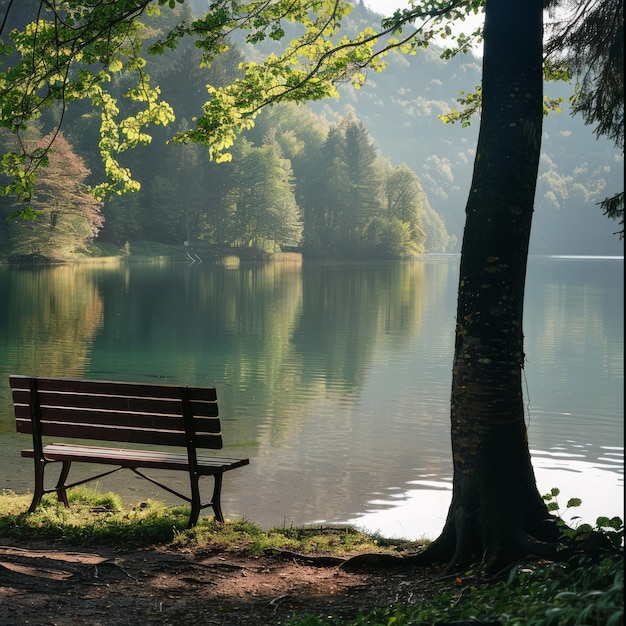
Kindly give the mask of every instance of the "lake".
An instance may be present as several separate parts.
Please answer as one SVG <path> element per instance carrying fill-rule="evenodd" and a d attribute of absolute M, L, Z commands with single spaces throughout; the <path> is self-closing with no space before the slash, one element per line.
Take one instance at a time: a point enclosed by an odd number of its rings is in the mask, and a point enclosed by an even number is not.
<path fill-rule="evenodd" d="M 449 435 L 449 405 L 459 256 L 428 257 L 416 262 L 352 264 L 276 262 L 261 266 L 167 263 L 78 264 L 51 268 L 0 268 L 0 488 L 24 493 L 33 487 L 32 461 L 21 458 L 18 450 L 29 445 L 28 437 L 15 435 L 8 380 L 11 373 L 216 386 L 226 445 L 223 455 L 251 457 L 250 466 L 228 473 L 224 481 L 223 506 L 226 516 L 249 518 L 265 527 L 317 523 L 352 523 L 387 536 L 434 538 L 442 528 L 451 498 L 451 457 Z M 593 523 L 598 515 L 623 515 L 623 258 L 533 257 L 529 263 L 525 311 L 527 425 L 539 491 L 560 487 L 562 507 L 570 497 L 581 497 L 584 505 L 571 513 Z M 128 472 L 101 480 L 99 489 L 119 491 L 128 505 L 150 497 L 173 504 L 168 494 Z M 172 479 L 180 485 L 185 478 L 175 474 Z"/>

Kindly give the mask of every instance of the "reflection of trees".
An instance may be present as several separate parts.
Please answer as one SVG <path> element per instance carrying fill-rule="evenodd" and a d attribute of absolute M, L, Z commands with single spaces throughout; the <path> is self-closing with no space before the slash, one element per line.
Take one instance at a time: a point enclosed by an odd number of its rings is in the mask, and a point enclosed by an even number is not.
<path fill-rule="evenodd" d="M 424 267 L 422 263 L 393 263 L 355 270 L 354 267 L 337 265 L 307 267 L 304 274 L 304 311 L 298 330 L 296 344 L 299 351 L 307 356 L 303 380 L 322 379 L 325 387 L 338 389 L 343 395 L 359 391 L 376 349 L 384 345 L 393 348 L 394 344 L 405 345 L 407 330 L 412 337 L 418 336 L 422 316 Z"/>
<path fill-rule="evenodd" d="M 293 390 L 302 391 L 302 363 L 293 346 L 294 327 L 302 312 L 302 285 L 301 266 L 277 263 L 223 274 L 228 281 L 227 293 L 232 294 L 229 306 L 224 312 L 224 331 L 229 338 L 230 348 L 225 356 L 223 376 L 235 393 L 249 393 L 251 402 L 251 417 L 258 413 L 257 407 L 262 407 L 261 412 L 273 424 L 276 417 L 283 423 L 288 423 L 294 414 L 301 414 L 302 407 L 294 403 Z"/>
<path fill-rule="evenodd" d="M 405 343 L 407 328 L 412 336 L 418 335 L 422 309 L 423 267 L 421 263 L 391 264 L 368 268 L 309 266 L 274 263 L 262 266 L 248 266 L 233 270 L 215 266 L 194 267 L 172 266 L 167 269 L 131 265 L 125 283 L 107 273 L 99 282 L 108 310 L 102 335 L 98 337 L 93 370 L 120 375 L 124 372 L 147 379 L 155 377 L 181 384 L 217 385 L 224 418 L 232 417 L 236 406 L 240 418 L 229 423 L 229 433 L 238 441 L 256 441 L 260 430 L 273 441 L 280 440 L 299 422 L 307 407 L 325 398 L 350 403 L 358 396 L 368 368 L 378 348 L 394 349 L 394 342 Z"/>
<path fill-rule="evenodd" d="M 398 486 L 413 478 L 416 441 L 427 442 L 429 450 L 439 450 L 438 430 L 432 427 L 430 412 L 390 397 L 389 381 L 380 380 L 378 372 L 397 374 L 398 366 L 386 367 L 396 354 L 412 363 L 418 345 L 429 351 L 429 337 L 418 338 L 422 319 L 439 305 L 448 266 L 418 263 L 345 266 L 272 264 L 231 269 L 205 264 L 190 267 L 184 264 L 125 264 L 117 271 L 58 269 L 39 272 L 0 272 L 0 293 L 10 293 L 9 306 L 0 308 L 4 344 L 10 345 L 10 372 L 28 372 L 139 380 L 157 380 L 163 383 L 217 386 L 228 445 L 258 445 L 260 452 L 255 458 L 257 480 L 249 477 L 237 487 L 237 502 L 271 502 L 288 482 L 295 497 L 283 513 L 300 518 L 331 517 L 340 499 L 344 510 L 358 512 L 372 493 L 386 489 L 391 473 Z M 31 349 L 20 356 L 19 347 L 31 345 L 35 326 L 45 335 L 38 357 Z M 431 362 L 418 373 L 423 382 L 433 375 Z M 88 365 L 87 351 L 102 319 L 106 310 Z M 57 355 L 65 341 L 74 351 L 72 357 Z M 90 334 L 84 322 L 93 310 Z M 387 468 L 372 476 L 372 464 Z M 240 450 L 226 450 L 225 454 L 237 456 Z M 7 414 L 7 433 L 14 425 Z M 394 449 L 393 460 L 385 455 Z"/>
<path fill-rule="evenodd" d="M 123 371 L 143 379 L 158 377 L 166 382 L 217 386 L 223 417 L 233 415 L 234 407 L 245 406 L 246 413 L 229 427 L 229 439 L 248 440 L 256 438 L 258 422 L 268 415 L 288 410 L 293 399 L 288 390 L 300 385 L 300 364 L 291 344 L 294 326 L 302 307 L 300 265 L 273 263 L 261 266 L 249 266 L 234 270 L 217 266 L 187 267 L 179 264 L 164 268 L 131 265 L 124 284 L 105 275 L 101 284 L 107 306 L 107 315 L 103 332 L 97 343 L 96 369 L 118 375 Z"/>
<path fill-rule="evenodd" d="M 604 311 L 615 310 L 615 303 L 608 302 L 603 288 L 590 284 L 569 285 L 554 281 L 545 284 L 539 296 L 543 306 L 541 316 L 537 316 L 536 344 L 528 345 L 529 359 L 533 359 L 534 354 L 541 353 L 542 359 L 533 366 L 538 380 L 531 387 L 539 390 L 545 388 L 546 380 L 550 381 L 549 393 L 543 394 L 543 408 L 560 412 L 569 410 L 578 413 L 585 411 L 595 412 L 605 404 L 604 398 L 614 396 L 623 377 L 623 355 L 622 346 L 611 340 L 611 334 Z M 590 377 L 588 371 L 600 372 L 603 374 Z M 581 384 L 585 390 L 584 395 L 580 393 Z M 549 378 L 545 375 L 547 370 L 551 370 Z M 575 397 L 577 405 L 570 404 Z M 548 406 L 555 402 L 559 406 Z M 579 404 L 582 396 L 584 405 Z"/>
<path fill-rule="evenodd" d="M 415 476 L 416 441 L 423 442 L 446 429 L 419 427 L 420 417 L 411 406 L 401 418 L 397 412 L 401 407 L 393 396 L 394 390 L 372 376 L 386 371 L 386 360 L 397 354 L 409 354 L 407 343 L 418 340 L 423 315 L 428 306 L 424 296 L 427 269 L 423 263 L 391 264 L 370 266 L 305 265 L 303 269 L 303 313 L 295 329 L 293 343 L 301 358 L 300 384 L 302 389 L 296 398 L 288 398 L 290 415 L 283 413 L 275 416 L 261 434 L 262 443 L 281 443 L 280 458 L 262 456 L 254 460 L 264 481 L 253 494 L 264 501 L 271 500 L 274 491 L 289 483 L 294 503 L 281 501 L 281 512 L 289 519 L 332 519 L 338 511 L 361 511 L 373 493 L 383 493 L 390 484 L 402 485 Z M 447 266 L 431 268 L 430 288 L 444 289 Z M 441 444 L 430 445 L 429 450 L 441 450 Z"/>
<path fill-rule="evenodd" d="M 79 377 L 88 370 L 92 343 L 103 322 L 103 303 L 102 298 L 92 279 L 91 269 L 72 265 L 52 268 L 30 270 L 0 270 L 0 292 L 4 301 L 0 309 L 0 345 L 6 346 L 0 367 L 5 374 L 16 374 Z M 9 398 L 8 381 L 3 375 L 2 386 L 2 396 Z"/>
<path fill-rule="evenodd" d="M 261 406 L 264 418 L 262 438 L 273 443 L 282 440 L 299 427 L 306 413 L 317 412 L 322 404 L 340 402 L 345 408 L 358 400 L 368 371 L 380 348 L 390 353 L 397 347 L 405 347 L 407 334 L 417 338 L 422 314 L 423 263 L 392 264 L 370 267 L 306 265 L 302 268 L 285 265 L 274 265 L 221 274 L 230 284 L 220 291 L 233 297 L 224 309 L 224 333 L 229 336 L 230 349 L 225 357 L 224 378 L 233 389 L 254 394 L 251 417 L 256 407 Z"/>
<path fill-rule="evenodd" d="M 79 377 L 88 370 L 92 342 L 103 321 L 103 304 L 101 296 L 92 280 L 90 269 L 70 265 L 46 269 L 39 269 L 31 271 L 7 271 L 8 299 L 0 314 L 6 318 L 1 325 L 6 337 L 3 343 L 9 347 L 5 360 L 8 368 L 15 373 L 42 375 Z"/>

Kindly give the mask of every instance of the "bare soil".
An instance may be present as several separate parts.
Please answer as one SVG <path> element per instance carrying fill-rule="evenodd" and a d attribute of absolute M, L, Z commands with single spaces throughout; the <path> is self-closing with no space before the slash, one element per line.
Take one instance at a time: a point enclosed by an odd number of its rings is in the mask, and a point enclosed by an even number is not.
<path fill-rule="evenodd" d="M 159 547 L 137 550 L 120 550 L 99 546 L 83 552 L 62 544 L 33 544 L 18 546 L 13 541 L 0 539 L 0 624 L 117 626 L 133 624 L 144 626 L 176 624 L 203 625 L 281 625 L 294 615 L 332 615 L 342 620 L 355 615 L 362 609 L 427 598 L 434 592 L 433 583 L 438 577 L 437 571 L 426 568 L 368 573 L 350 573 L 342 568 L 342 559 L 320 555 L 303 555 L 287 552 L 276 552 L 260 556 L 211 552 L 198 548 Z"/>

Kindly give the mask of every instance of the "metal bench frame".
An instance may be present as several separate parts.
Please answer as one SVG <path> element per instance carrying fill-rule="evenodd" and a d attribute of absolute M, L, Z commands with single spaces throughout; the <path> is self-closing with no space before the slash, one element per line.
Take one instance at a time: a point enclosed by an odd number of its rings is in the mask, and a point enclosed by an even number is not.
<path fill-rule="evenodd" d="M 21 456 L 34 459 L 35 489 L 29 512 L 35 511 L 45 493 L 56 493 L 59 500 L 68 508 L 67 489 L 104 477 L 122 469 L 127 469 L 189 503 L 192 509 L 187 527 L 195 527 L 202 509 L 212 507 L 217 522 L 225 521 L 221 507 L 222 476 L 225 472 L 248 464 L 250 460 L 198 455 L 197 449 L 221 449 L 223 445 L 215 389 L 125 382 L 33 377 L 10 375 L 10 384 L 12 389 L 17 431 L 32 435 L 33 449 L 22 450 Z M 166 485 L 145 473 L 146 468 L 187 471 L 190 481 L 190 497 Z M 44 443 L 44 436 L 86 440 L 90 442 L 112 442 L 184 447 L 184 452 L 146 449 L 130 449 L 70 443 Z M 112 465 L 116 467 L 89 478 L 71 483 L 67 482 L 72 462 Z M 44 476 L 47 465 L 59 462 L 63 464 L 55 488 L 45 489 Z M 211 501 L 202 503 L 199 478 L 208 475 L 215 477 Z"/>

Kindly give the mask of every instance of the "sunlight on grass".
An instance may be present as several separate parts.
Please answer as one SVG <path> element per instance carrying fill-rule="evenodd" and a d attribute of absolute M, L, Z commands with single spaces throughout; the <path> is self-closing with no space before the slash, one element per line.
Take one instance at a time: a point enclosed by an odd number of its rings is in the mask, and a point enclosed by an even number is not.
<path fill-rule="evenodd" d="M 27 514 L 31 496 L 4 491 L 0 496 L 0 532 L 3 536 L 27 540 L 62 539 L 70 543 L 80 544 L 93 543 L 119 543 L 125 545 L 146 545 L 171 541 L 178 530 L 186 527 L 189 511 L 184 507 L 165 507 L 159 503 L 148 500 L 127 511 L 123 509 L 118 495 L 111 493 L 101 493 L 79 488 L 68 492 L 70 508 L 66 508 L 51 495 L 46 496 L 35 512 Z"/>
<path fill-rule="evenodd" d="M 27 514 L 32 496 L 5 491 L 0 494 L 0 535 L 22 540 L 63 540 L 73 544 L 116 544 L 136 547 L 168 543 L 177 546 L 197 545 L 220 551 L 235 551 L 260 554 L 267 550 L 287 550 L 305 553 L 329 553 L 339 556 L 374 551 L 380 552 L 417 551 L 423 544 L 417 542 L 387 541 L 349 527 L 331 528 L 276 528 L 266 531 L 250 521 L 242 520 L 229 521 L 223 524 L 218 523 L 211 517 L 200 518 L 196 527 L 188 530 L 189 506 L 167 506 L 152 500 L 143 501 L 129 510 L 125 510 L 118 495 L 110 492 L 101 493 L 85 488 L 78 488 L 68 492 L 69 510 L 59 503 L 54 495 L 47 495 L 34 513 Z"/>

